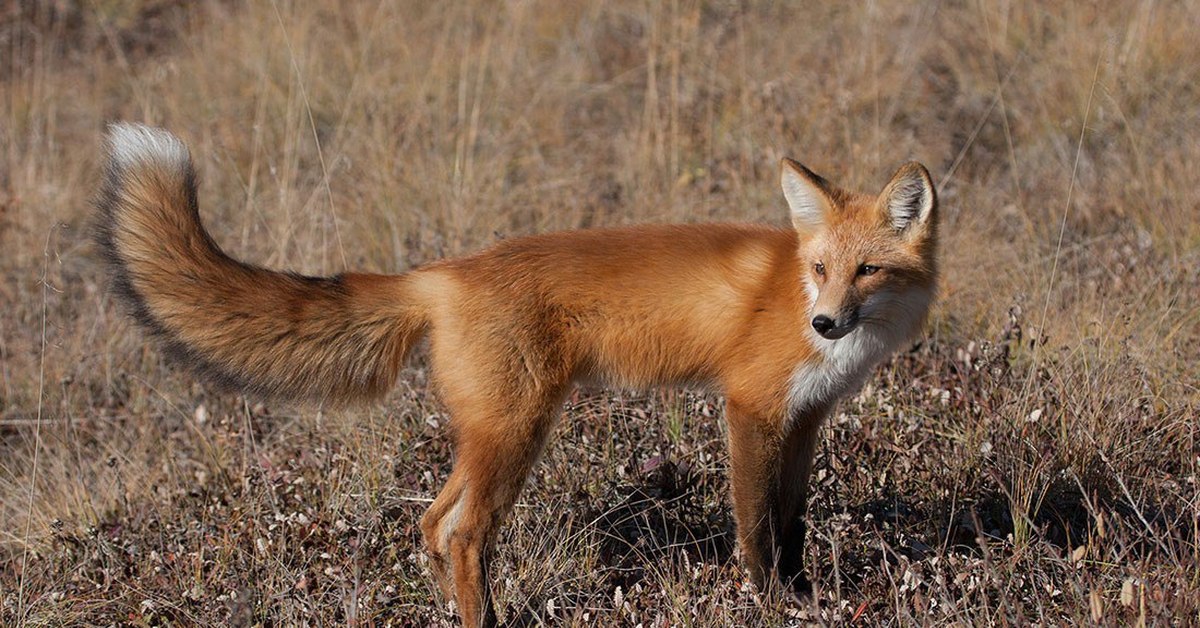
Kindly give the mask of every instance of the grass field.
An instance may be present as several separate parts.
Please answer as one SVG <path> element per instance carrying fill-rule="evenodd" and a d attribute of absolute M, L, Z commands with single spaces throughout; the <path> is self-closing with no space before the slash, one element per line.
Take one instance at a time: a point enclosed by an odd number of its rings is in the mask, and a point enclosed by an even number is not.
<path fill-rule="evenodd" d="M 720 398 L 700 391 L 578 390 L 501 539 L 493 574 L 501 613 L 512 623 L 563 625 L 1030 624 L 1200 623 L 1200 46 L 1200 4 L 1181 2 L 736 3 L 732 2 L 377 2 L 8 0 L 0 11 L 0 624 L 266 624 L 443 625 L 455 620 L 429 580 L 416 522 L 452 465 L 446 415 L 428 389 L 424 358 L 415 359 L 384 404 L 328 413 L 216 392 L 168 364 L 112 300 L 88 234 L 105 123 L 123 118 L 167 127 L 189 142 L 200 173 L 202 215 L 214 236 L 234 257 L 317 275 L 350 268 L 394 272 L 523 233 L 642 222 L 733 220 L 786 223 L 777 165 L 788 154 L 839 184 L 876 192 L 899 163 L 916 158 L 931 168 L 942 200 L 942 294 L 923 340 L 882 367 L 825 427 L 816 465 L 807 564 L 817 592 L 807 605 L 757 595 L 734 552 Z"/>

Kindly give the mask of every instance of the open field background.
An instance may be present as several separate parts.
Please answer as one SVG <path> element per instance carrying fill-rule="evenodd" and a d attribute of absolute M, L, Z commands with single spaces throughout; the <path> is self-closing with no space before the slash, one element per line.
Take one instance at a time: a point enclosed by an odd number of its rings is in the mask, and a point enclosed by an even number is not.
<path fill-rule="evenodd" d="M 808 564 L 819 592 L 809 606 L 760 597 L 748 587 L 734 555 L 719 397 L 691 392 L 579 391 L 503 536 L 495 564 L 498 600 L 508 620 L 557 625 L 787 625 L 798 623 L 972 624 L 1200 623 L 1200 168 L 1200 4 L 1185 2 L 736 3 L 732 2 L 231 2 L 7 0 L 0 10 L 0 624 L 440 624 L 453 620 L 427 579 L 416 521 L 452 463 L 444 414 L 427 390 L 424 363 L 418 358 L 383 405 L 334 413 L 272 405 L 212 391 L 168 365 L 110 299 L 86 233 L 105 123 L 124 118 L 168 127 L 189 143 L 201 174 L 201 211 L 214 236 L 233 256 L 317 275 L 353 268 L 396 272 L 508 236 L 557 229 L 654 221 L 786 221 L 777 162 L 789 154 L 836 182 L 875 191 L 902 161 L 918 158 L 932 170 L 943 200 L 943 295 L 923 341 L 882 368 L 827 426 L 817 462 Z"/>

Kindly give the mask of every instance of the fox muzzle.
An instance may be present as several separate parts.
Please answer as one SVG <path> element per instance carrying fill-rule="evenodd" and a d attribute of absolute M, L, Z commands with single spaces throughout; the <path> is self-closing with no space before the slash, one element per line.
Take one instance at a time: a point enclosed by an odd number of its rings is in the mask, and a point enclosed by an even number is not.
<path fill-rule="evenodd" d="M 856 310 L 835 318 L 823 314 L 815 315 L 811 322 L 813 329 L 822 337 L 829 340 L 835 340 L 844 337 L 856 328 L 859 321 L 858 311 Z"/>

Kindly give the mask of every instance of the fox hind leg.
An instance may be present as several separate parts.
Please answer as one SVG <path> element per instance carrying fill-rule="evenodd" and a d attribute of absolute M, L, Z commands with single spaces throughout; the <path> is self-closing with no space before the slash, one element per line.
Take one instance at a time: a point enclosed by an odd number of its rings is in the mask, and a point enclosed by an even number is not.
<path fill-rule="evenodd" d="M 558 402 L 561 395 L 539 395 L 536 403 L 520 403 L 502 412 L 485 410 L 465 404 L 450 405 L 457 434 L 455 465 L 449 480 L 422 520 L 422 528 L 431 557 L 431 567 L 445 594 L 453 593 L 464 626 L 496 625 L 488 577 L 489 550 L 501 524 L 514 505 L 530 470 L 537 459 L 559 413 Z"/>
<path fill-rule="evenodd" d="M 421 518 L 420 525 L 429 557 L 431 571 L 446 600 L 453 599 L 454 593 L 450 567 L 450 559 L 447 545 L 448 533 L 456 527 L 464 504 L 463 499 L 465 491 L 464 474 L 453 473 L 432 504 Z"/>

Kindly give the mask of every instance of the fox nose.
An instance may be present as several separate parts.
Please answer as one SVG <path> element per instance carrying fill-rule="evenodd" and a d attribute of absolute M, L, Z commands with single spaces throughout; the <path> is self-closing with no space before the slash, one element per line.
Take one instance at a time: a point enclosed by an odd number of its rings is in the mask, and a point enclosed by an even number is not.
<path fill-rule="evenodd" d="M 825 335 L 835 327 L 835 321 L 831 318 L 825 315 L 818 315 L 812 319 L 811 323 L 814 329 L 820 334 Z"/>

